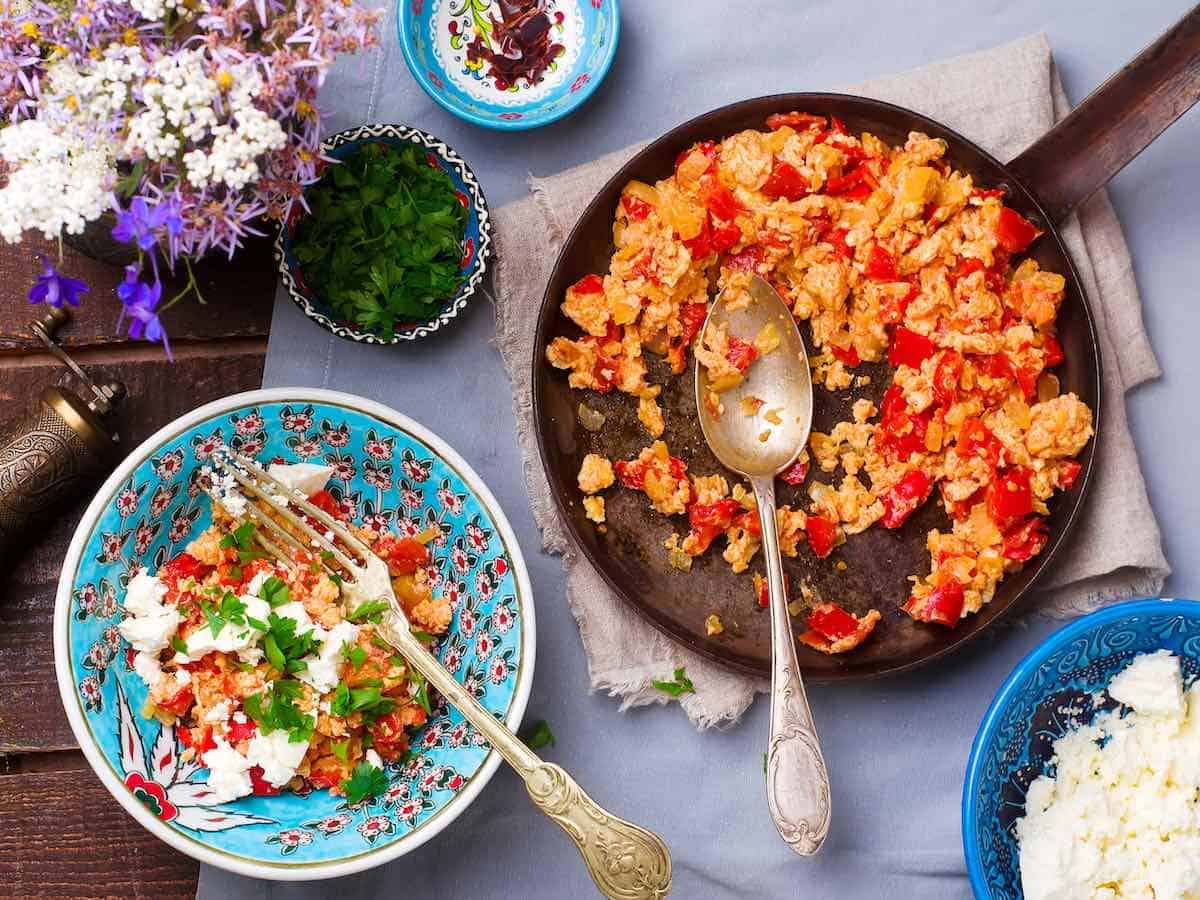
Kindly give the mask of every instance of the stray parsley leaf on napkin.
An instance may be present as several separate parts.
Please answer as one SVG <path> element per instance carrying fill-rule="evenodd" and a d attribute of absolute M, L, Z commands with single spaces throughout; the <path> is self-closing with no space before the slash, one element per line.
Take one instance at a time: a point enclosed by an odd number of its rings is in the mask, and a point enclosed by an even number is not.
<path fill-rule="evenodd" d="M 311 213 L 299 221 L 292 247 L 309 286 L 341 318 L 391 340 L 398 322 L 434 319 L 444 301 L 453 296 L 462 282 L 460 267 L 467 215 L 448 173 L 428 163 L 425 150 L 413 145 L 396 146 L 372 142 L 326 171 L 321 180 L 305 194 Z"/>
<path fill-rule="evenodd" d="M 681 667 L 674 669 L 673 680 L 669 681 L 661 680 L 652 680 L 653 687 L 666 693 L 673 697 L 678 697 L 685 693 L 694 692 L 694 686 L 690 679 L 686 677 L 685 668 Z"/>

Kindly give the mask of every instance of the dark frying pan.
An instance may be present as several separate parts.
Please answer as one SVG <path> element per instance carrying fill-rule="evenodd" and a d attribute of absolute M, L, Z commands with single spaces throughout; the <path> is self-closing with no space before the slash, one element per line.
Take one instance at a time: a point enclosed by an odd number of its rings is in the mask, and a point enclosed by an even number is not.
<path fill-rule="evenodd" d="M 839 94 L 795 93 L 756 98 L 717 109 L 678 126 L 636 155 L 599 192 L 568 236 L 550 278 L 540 313 L 533 362 L 534 410 L 541 456 L 557 506 L 582 551 L 613 589 L 657 627 L 692 650 L 729 667 L 767 678 L 770 672 L 769 618 L 756 607 L 749 575 L 733 575 L 715 547 L 684 574 L 669 568 L 663 544 L 674 524 L 650 510 L 642 494 L 618 489 L 607 492 L 607 529 L 602 534 L 584 515 L 575 478 L 584 455 L 592 451 L 614 459 L 634 457 L 649 440 L 628 397 L 570 390 L 565 375 L 544 362 L 544 347 L 558 335 L 577 336 L 577 330 L 558 310 L 567 286 L 588 273 L 605 272 L 612 252 L 612 219 L 623 185 L 635 178 L 652 183 L 671 171 L 677 154 L 693 143 L 763 126 L 768 114 L 797 110 L 840 117 L 852 132 L 869 131 L 895 144 L 914 129 L 948 141 L 948 161 L 983 187 L 1006 187 L 1008 204 L 1047 231 L 1030 249 L 1041 266 L 1066 276 L 1067 290 L 1057 325 L 1067 361 L 1057 370 L 1064 391 L 1076 392 L 1096 414 L 1096 431 L 1101 433 L 1101 363 L 1091 308 L 1056 226 L 1200 98 L 1200 11 L 1198 7 L 1090 96 L 1072 114 L 1006 166 L 971 141 L 921 114 L 876 100 Z M 874 676 L 900 671 L 944 654 L 978 634 L 1018 602 L 1053 559 L 1076 520 L 1089 483 L 1096 440 L 1081 455 L 1082 472 L 1073 488 L 1052 501 L 1047 548 L 1021 571 L 1004 579 L 991 603 L 953 630 L 913 622 L 897 606 L 908 593 L 907 575 L 929 572 L 925 533 L 948 524 L 939 504 L 930 501 L 897 532 L 875 527 L 853 537 L 827 560 L 816 560 L 803 544 L 798 558 L 784 561 L 793 586 L 806 577 L 822 596 L 859 613 L 877 607 L 885 618 L 870 640 L 849 655 L 829 657 L 802 650 L 804 676 L 825 680 Z M 724 471 L 709 451 L 699 429 L 690 374 L 674 378 L 651 355 L 649 380 L 666 384 L 660 399 L 668 425 L 663 439 L 698 474 Z M 873 377 L 870 386 L 851 395 L 816 389 L 813 429 L 825 431 L 849 415 L 850 402 L 862 395 L 878 402 L 891 377 L 886 365 L 860 369 Z M 576 411 L 581 400 L 608 416 L 604 428 L 594 435 L 581 427 Z M 704 619 L 716 611 L 727 628 L 718 638 L 705 637 Z M 802 489 L 778 483 L 780 503 L 803 504 Z"/>

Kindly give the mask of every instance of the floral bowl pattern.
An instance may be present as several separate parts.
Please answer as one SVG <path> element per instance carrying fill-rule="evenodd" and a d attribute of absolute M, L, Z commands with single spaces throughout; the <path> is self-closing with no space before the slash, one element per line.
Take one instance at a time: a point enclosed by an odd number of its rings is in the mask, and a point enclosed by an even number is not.
<path fill-rule="evenodd" d="M 1018 900 L 1022 896 L 1015 822 L 1024 815 L 1026 791 L 1034 779 L 1047 772 L 1054 742 L 1076 726 L 1089 723 L 1096 713 L 1118 705 L 1103 693 L 1111 679 L 1140 654 L 1166 649 L 1181 658 L 1185 682 L 1200 676 L 1200 601 L 1150 599 L 1118 604 L 1087 616 L 1060 629 L 1025 658 L 1008 677 L 986 713 L 971 751 L 964 780 L 962 833 L 969 877 L 976 897 L 997 900 Z"/>
<path fill-rule="evenodd" d="M 290 297 L 307 317 L 338 337 L 369 344 L 397 344 L 416 340 L 433 333 L 458 315 L 481 285 L 492 254 L 492 225 L 487 204 L 479 181 L 463 159 L 443 141 L 420 130 L 402 125 L 380 124 L 359 126 L 333 134 L 322 143 L 322 154 L 333 159 L 343 159 L 353 155 L 366 143 L 378 142 L 396 145 L 412 143 L 424 148 L 430 165 L 444 170 L 451 178 L 459 200 L 468 212 L 460 271 L 463 279 L 458 291 L 444 302 L 436 317 L 426 322 L 397 323 L 391 341 L 356 324 L 337 319 L 333 311 L 305 282 L 303 268 L 293 253 L 292 243 L 297 225 L 306 211 L 296 203 L 287 221 L 281 225 L 274 247 L 274 256 L 281 280 Z M 328 164 L 322 164 L 319 175 Z"/>
<path fill-rule="evenodd" d="M 434 647 L 441 660 L 484 705 L 515 729 L 521 720 L 533 677 L 534 613 L 527 573 L 513 533 L 492 495 L 457 454 L 424 428 L 386 407 L 339 392 L 283 388 L 238 394 L 194 410 L 147 440 L 109 478 L 87 510 L 71 544 L 58 589 L 55 613 L 55 655 L 60 693 L 77 740 L 101 780 L 123 806 L 156 836 L 202 861 L 248 875 L 278 879 L 310 879 L 343 875 L 383 863 L 419 846 L 449 824 L 477 795 L 500 762 L 499 756 L 458 713 L 441 702 L 414 740 L 408 758 L 385 768 L 391 786 L 383 795 L 351 806 L 324 790 L 250 797 L 218 806 L 206 784 L 207 772 L 193 761 L 182 761 L 175 728 L 139 716 L 146 688 L 131 668 L 132 652 L 118 632 L 124 586 L 139 564 L 153 568 L 179 552 L 210 520 L 209 505 L 197 478 L 209 454 L 223 444 L 261 460 L 323 462 L 336 468 L 329 489 L 354 519 L 410 535 L 435 526 L 442 534 L 431 545 L 430 575 L 456 611 L 449 630 Z"/>
<path fill-rule="evenodd" d="M 477 34 L 490 41 L 492 15 L 500 17 L 493 0 L 398 0 L 397 17 L 400 44 L 408 67 L 421 88 L 436 102 L 454 115 L 480 126 L 503 130 L 531 129 L 558 120 L 573 111 L 593 93 L 608 72 L 616 52 L 620 20 L 619 0 L 551 0 L 550 10 L 553 15 L 552 40 L 564 46 L 564 51 L 535 86 L 522 80 L 515 84 L 497 84 L 485 63 L 468 59 L 467 48 Z"/>

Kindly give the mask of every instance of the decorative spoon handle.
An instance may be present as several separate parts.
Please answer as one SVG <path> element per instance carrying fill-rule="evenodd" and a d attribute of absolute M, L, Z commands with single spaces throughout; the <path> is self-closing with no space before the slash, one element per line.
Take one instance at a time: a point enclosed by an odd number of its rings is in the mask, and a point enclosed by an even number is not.
<path fill-rule="evenodd" d="M 563 768 L 544 761 L 490 713 L 440 664 L 400 621 L 386 619 L 380 630 L 381 635 L 401 652 L 443 697 L 480 731 L 524 781 L 533 803 L 567 833 L 577 846 L 596 885 L 605 896 L 614 900 L 660 900 L 668 895 L 672 884 L 672 865 L 668 849 L 658 836 L 609 812 L 594 801 Z"/>
<path fill-rule="evenodd" d="M 788 610 L 780 550 L 777 536 L 773 477 L 752 480 L 761 518 L 764 554 L 768 573 L 772 635 L 772 679 L 769 741 L 767 757 L 767 793 L 770 812 L 780 834 L 793 851 L 801 855 L 812 855 L 818 851 L 828 834 L 831 810 L 830 786 L 827 771 L 798 665 Z"/>

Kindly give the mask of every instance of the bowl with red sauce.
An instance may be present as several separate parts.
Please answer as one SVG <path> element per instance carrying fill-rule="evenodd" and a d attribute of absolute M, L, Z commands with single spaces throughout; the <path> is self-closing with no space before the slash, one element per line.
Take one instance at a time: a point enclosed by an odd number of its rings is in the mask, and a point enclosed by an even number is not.
<path fill-rule="evenodd" d="M 620 18 L 618 0 L 398 0 L 398 33 L 404 57 L 416 81 L 435 102 L 457 116 L 480 126 L 503 130 L 521 130 L 542 126 L 568 115 L 592 95 L 609 70 L 617 48 Z"/>

